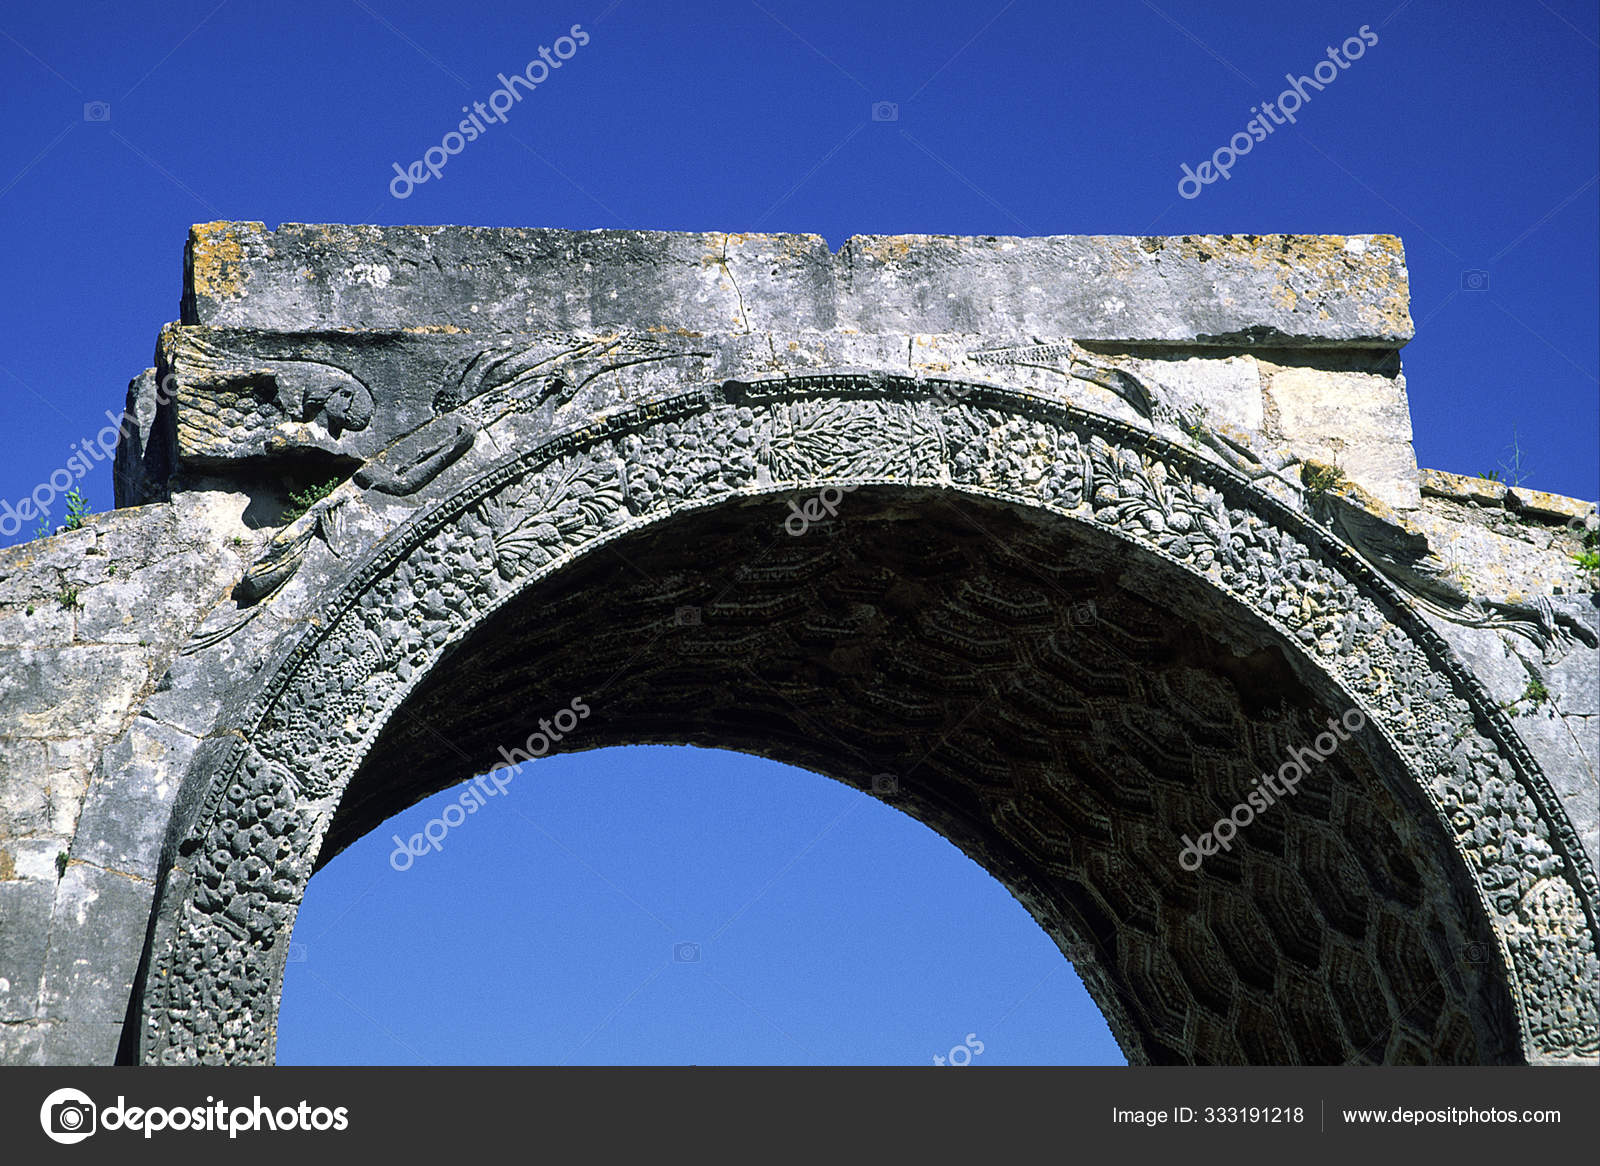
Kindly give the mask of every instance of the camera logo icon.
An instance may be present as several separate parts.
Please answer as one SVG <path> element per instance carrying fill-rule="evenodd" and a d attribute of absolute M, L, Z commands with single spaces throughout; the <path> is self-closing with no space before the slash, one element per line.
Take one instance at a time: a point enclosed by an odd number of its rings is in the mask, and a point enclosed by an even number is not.
<path fill-rule="evenodd" d="M 871 105 L 871 117 L 874 122 L 894 122 L 899 120 L 899 104 L 887 101 L 877 101 Z"/>
<path fill-rule="evenodd" d="M 1468 291 L 1479 291 L 1489 289 L 1490 274 L 1487 270 L 1475 269 L 1469 269 L 1462 272 L 1461 279 L 1461 289 Z"/>
<path fill-rule="evenodd" d="M 702 622 L 701 614 L 701 608 L 697 606 L 680 606 L 675 609 L 674 622 L 676 626 L 700 626 Z"/>
<path fill-rule="evenodd" d="M 40 1111 L 40 1121 L 45 1134 L 52 1140 L 61 1144 L 77 1144 L 97 1132 L 97 1106 L 87 1095 L 77 1089 L 63 1088 L 54 1091 L 45 1098 Z"/>
<path fill-rule="evenodd" d="M 1467 964 L 1478 965 L 1483 965 L 1491 962 L 1491 953 L 1488 945 L 1480 942 L 1471 942 L 1466 945 L 1463 951 L 1463 955 Z"/>
<path fill-rule="evenodd" d="M 698 963 L 701 959 L 701 947 L 699 943 L 691 942 L 681 942 L 674 945 L 673 952 L 673 962 L 678 963 Z"/>
<path fill-rule="evenodd" d="M 111 118 L 111 108 L 109 103 L 102 101 L 92 101 L 84 104 L 83 111 L 83 119 L 87 122 L 108 122 Z"/>
<path fill-rule="evenodd" d="M 886 772 L 875 774 L 871 777 L 871 791 L 874 796 L 885 799 L 897 796 L 899 789 L 899 783 L 897 777 L 892 773 Z"/>
<path fill-rule="evenodd" d="M 976 1038 L 976 1033 L 968 1033 L 963 1043 L 953 1046 L 946 1055 L 935 1055 L 932 1062 L 938 1066 L 965 1067 L 971 1065 L 974 1056 L 983 1054 L 986 1047 L 984 1042 Z"/>

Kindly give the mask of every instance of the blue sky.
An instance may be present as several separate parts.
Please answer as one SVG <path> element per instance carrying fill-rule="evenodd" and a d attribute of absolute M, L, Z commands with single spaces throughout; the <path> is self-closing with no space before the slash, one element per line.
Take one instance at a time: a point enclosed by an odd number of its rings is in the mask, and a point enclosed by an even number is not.
<path fill-rule="evenodd" d="M 220 219 L 816 232 L 836 246 L 853 233 L 1050 234 L 1397 233 L 1406 244 L 1418 336 L 1403 353 L 1421 464 L 1472 474 L 1508 465 L 1515 439 L 1530 486 L 1592 498 L 1597 491 L 1597 224 L 1600 214 L 1596 6 L 1571 0 L 1414 0 L 1410 3 L 833 3 L 400 3 L 393 0 L 166 0 L 0 6 L 0 249 L 9 344 L 0 358 L 0 500 L 27 495 L 103 425 L 177 310 L 182 248 L 189 223 Z M 619 750 L 536 762 L 509 799 L 404 875 L 390 870 L 382 833 L 352 848 L 311 883 L 285 994 L 282 1061 L 927 1062 L 975 1032 L 985 1063 L 1117 1061 L 1102 1021 L 1051 944 L 1001 888 L 942 840 L 896 812 L 819 777 L 731 755 L 688 750 Z M 1199 166 L 1279 92 L 1366 25 L 1377 40 L 1282 127 L 1192 200 L 1179 196 L 1180 165 Z M 500 84 L 577 24 L 589 38 L 537 90 L 402 201 L 388 184 Z M 111 506 L 110 470 L 100 464 L 83 481 L 94 509 Z M 413 831 L 438 811 L 423 804 L 393 827 Z M 700 962 L 671 962 L 677 942 L 701 943 Z"/>

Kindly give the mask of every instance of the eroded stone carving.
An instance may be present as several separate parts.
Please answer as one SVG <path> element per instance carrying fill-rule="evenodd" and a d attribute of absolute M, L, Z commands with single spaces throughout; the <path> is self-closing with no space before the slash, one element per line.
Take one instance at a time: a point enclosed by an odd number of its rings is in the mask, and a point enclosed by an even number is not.
<path fill-rule="evenodd" d="M 313 538 L 319 536 L 337 554 L 342 498 L 320 500 L 301 518 L 274 535 L 262 552 L 247 569 L 231 594 L 239 614 L 223 612 L 220 623 L 207 628 L 203 626 L 191 642 L 181 649 L 181 654 L 190 655 L 203 651 L 232 636 L 252 621 L 262 609 L 261 604 L 282 589 L 295 575 L 303 564 L 307 548 Z"/>
<path fill-rule="evenodd" d="M 434 479 L 473 446 L 480 427 L 473 417 L 451 413 L 424 424 L 391 447 L 365 462 L 352 478 L 358 485 L 396 496 L 411 495 Z"/>
<path fill-rule="evenodd" d="M 240 446 L 276 453 L 302 446 L 317 448 L 334 445 L 343 434 L 367 429 L 375 410 L 372 390 L 348 370 L 323 361 L 301 358 L 239 360 L 238 356 L 199 337 L 186 337 L 180 352 L 185 407 L 178 412 L 179 444 L 191 459 L 230 456 Z"/>

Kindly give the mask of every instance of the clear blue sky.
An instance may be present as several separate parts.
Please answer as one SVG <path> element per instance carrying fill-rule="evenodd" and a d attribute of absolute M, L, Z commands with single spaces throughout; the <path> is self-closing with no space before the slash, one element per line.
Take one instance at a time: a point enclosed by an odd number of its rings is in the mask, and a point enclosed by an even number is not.
<path fill-rule="evenodd" d="M 1474 474 L 1508 462 L 1514 433 L 1532 486 L 1592 498 L 1597 494 L 1597 8 L 1576 0 L 1280 3 L 822 2 L 421 4 L 381 0 L 181 0 L 32 4 L 0 3 L 0 249 L 8 343 L 0 359 L 0 500 L 27 495 L 103 424 L 177 309 L 182 246 L 189 223 L 217 219 L 805 231 L 838 244 L 853 233 L 1398 233 L 1406 244 L 1418 338 L 1403 353 L 1422 464 Z M 947 844 L 900 814 L 822 778 L 743 758 L 691 750 L 619 750 L 535 762 L 504 799 L 403 875 L 389 869 L 387 830 L 352 848 L 311 883 L 284 998 L 281 1061 L 926 1062 L 975 1032 L 983 1064 L 1118 1061 L 1100 1018 L 1051 944 L 1001 888 Z M 590 38 L 528 98 L 402 201 L 389 194 L 392 164 L 418 160 L 478 102 L 577 23 Z M 1180 163 L 1198 167 L 1283 89 L 1366 25 L 1378 42 L 1196 199 L 1179 197 Z M 95 510 L 111 505 L 110 473 L 102 464 L 84 480 Z M 438 811 L 424 803 L 391 826 L 411 833 Z M 698 963 L 671 961 L 678 942 L 700 943 Z M 872 120 L 878 101 L 897 104 L 896 120 Z"/>

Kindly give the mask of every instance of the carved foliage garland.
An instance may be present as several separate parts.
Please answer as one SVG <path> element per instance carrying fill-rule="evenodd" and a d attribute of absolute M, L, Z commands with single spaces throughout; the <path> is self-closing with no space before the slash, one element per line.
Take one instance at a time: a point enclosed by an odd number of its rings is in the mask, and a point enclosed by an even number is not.
<path fill-rule="evenodd" d="M 1595 928 L 1582 896 L 1593 894 L 1570 838 L 1553 845 L 1552 817 L 1504 754 L 1485 734 L 1464 672 L 1446 675 L 1438 659 L 1395 621 L 1383 586 L 1336 544 L 1294 534 L 1304 524 L 1245 482 L 1127 426 L 1002 390 L 964 388 L 958 403 L 925 387 L 835 396 L 841 377 L 740 386 L 722 403 L 704 391 L 681 399 L 679 408 L 645 407 L 524 456 L 479 479 L 381 545 L 267 683 L 236 747 L 216 765 L 168 891 L 146 991 L 142 1057 L 167 1063 L 268 1062 L 272 1054 L 279 981 L 296 908 L 342 788 L 395 708 L 445 648 L 514 594 L 601 538 L 731 494 L 829 481 L 878 481 L 961 487 L 1093 522 L 1172 558 L 1278 625 L 1365 707 L 1401 750 L 1453 830 L 1507 949 L 1529 1057 L 1592 1056 L 1598 1051 Z"/>

